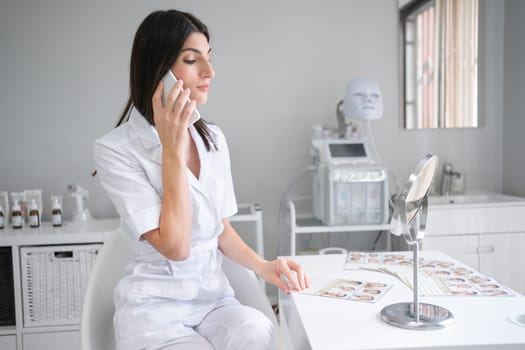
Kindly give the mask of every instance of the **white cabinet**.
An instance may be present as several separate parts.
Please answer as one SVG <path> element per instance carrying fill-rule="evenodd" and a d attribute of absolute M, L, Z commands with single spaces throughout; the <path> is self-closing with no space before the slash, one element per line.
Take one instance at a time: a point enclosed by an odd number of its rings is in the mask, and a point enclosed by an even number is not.
<path fill-rule="evenodd" d="M 423 250 L 437 250 L 443 252 L 472 267 L 479 271 L 479 257 L 477 250 L 479 239 L 478 235 L 465 235 L 463 236 L 460 235 L 456 236 L 428 236 L 423 239 Z"/>
<path fill-rule="evenodd" d="M 40 350 L 44 349 L 65 350 L 80 349 L 80 331 L 63 331 L 61 332 L 28 333 L 22 335 L 23 350 Z"/>
<path fill-rule="evenodd" d="M 16 342 L 16 336 L 14 335 L 0 335 L 0 349 L 5 350 L 15 350 L 17 349 Z"/>
<path fill-rule="evenodd" d="M 484 273 L 490 276 L 525 295 L 525 233 L 500 233 L 498 234 L 490 234 L 480 235 L 479 251 L 480 263 L 480 270 Z"/>
<path fill-rule="evenodd" d="M 438 250 L 444 252 L 474 268 L 482 273 L 493 277 L 500 282 L 525 295 L 525 233 L 499 233 L 495 234 L 460 235 L 444 236 L 427 236 L 422 243 L 425 250 Z"/>
<path fill-rule="evenodd" d="M 23 275 L 23 268 L 24 264 L 23 253 L 25 249 L 32 248 L 43 250 L 49 247 L 79 247 L 102 243 L 111 232 L 119 226 L 119 219 L 111 219 L 107 220 L 97 220 L 87 223 L 72 223 L 66 222 L 63 226 L 58 228 L 52 227 L 50 223 L 44 222 L 40 228 L 31 228 L 27 227 L 17 230 L 6 228 L 0 232 L 0 247 L 9 247 L 12 255 L 11 264 L 13 280 L 14 301 L 8 301 L 0 300 L 0 302 L 14 303 L 16 325 L 0 326 L 0 350 L 63 350 L 80 349 L 79 322 L 72 322 L 67 325 L 58 325 L 44 326 L 40 324 L 24 322 L 28 315 L 28 299 L 24 292 L 28 287 L 23 285 L 26 280 Z M 81 301 L 79 297 L 73 306 L 68 304 L 68 307 L 80 307 Z M 42 295 L 50 296 L 49 292 Z M 7 288 L 3 284 L 0 288 Z M 55 317 L 54 313 L 48 317 Z M 34 299 L 31 305 L 35 306 Z"/>
<path fill-rule="evenodd" d="M 482 273 L 493 277 L 500 282 L 525 295 L 525 219 L 525 199 L 521 201 L 487 203 L 440 205 L 429 205 L 427 233 L 422 245 L 424 250 L 439 250 L 475 268 Z"/>

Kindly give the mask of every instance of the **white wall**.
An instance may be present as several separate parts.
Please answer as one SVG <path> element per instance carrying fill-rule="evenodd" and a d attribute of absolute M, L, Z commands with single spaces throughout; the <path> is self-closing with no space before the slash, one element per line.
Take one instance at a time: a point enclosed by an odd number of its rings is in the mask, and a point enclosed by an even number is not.
<path fill-rule="evenodd" d="M 507 0 L 505 10 L 505 51 L 504 56 L 505 67 L 504 74 L 505 80 L 504 93 L 504 116 L 505 114 L 503 133 L 503 191 L 525 196 L 525 151 L 525 139 L 524 135 L 525 129 L 525 70 L 523 66 L 523 58 L 525 54 L 525 24 L 523 20 L 525 16 L 525 2 L 517 0 Z"/>
<path fill-rule="evenodd" d="M 282 194 L 299 172 L 310 163 L 309 151 L 310 131 L 313 124 L 335 124 L 335 106 L 342 97 L 347 80 L 360 75 L 378 81 L 384 96 L 384 118 L 371 124 L 383 162 L 402 183 L 422 155 L 431 152 L 452 163 L 466 175 L 467 187 L 477 189 L 502 190 L 502 170 L 503 2 L 488 0 L 485 22 L 484 60 L 481 67 L 483 80 L 490 82 L 482 91 L 484 125 L 478 129 L 455 130 L 406 131 L 400 129 L 397 32 L 397 0 L 265 1 L 145 1 L 139 0 L 91 1 L 49 0 L 44 2 L 24 0 L 4 1 L 0 6 L 0 190 L 14 191 L 29 188 L 43 188 L 46 205 L 51 194 L 67 195 L 66 184 L 79 183 L 91 191 L 89 205 L 95 217 L 115 216 L 115 212 L 97 180 L 90 177 L 93 166 L 91 156 L 91 142 L 112 127 L 126 100 L 130 48 L 134 33 L 139 23 L 151 10 L 172 7 L 191 11 L 207 23 L 212 33 L 213 60 L 217 73 L 211 88 L 208 104 L 199 109 L 206 118 L 220 125 L 228 137 L 238 202 L 257 202 L 263 207 L 266 250 L 269 256 L 275 255 L 277 212 Z M 308 194 L 310 185 L 306 182 L 298 187 L 295 194 Z M 71 212 L 72 201 L 66 201 L 65 216 Z"/>

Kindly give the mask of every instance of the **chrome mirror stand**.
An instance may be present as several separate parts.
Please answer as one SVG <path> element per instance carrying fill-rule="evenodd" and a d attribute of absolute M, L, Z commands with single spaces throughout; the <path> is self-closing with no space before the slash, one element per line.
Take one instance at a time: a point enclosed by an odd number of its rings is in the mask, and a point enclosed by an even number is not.
<path fill-rule="evenodd" d="M 440 306 L 419 302 L 418 286 L 419 246 L 422 240 L 426 226 L 427 213 L 428 207 L 428 196 L 426 195 L 419 203 L 415 217 L 414 216 L 409 224 L 407 221 L 407 205 L 411 204 L 413 207 L 413 203 L 407 203 L 405 195 L 401 195 L 396 202 L 404 238 L 407 243 L 413 247 L 413 302 L 405 302 L 389 305 L 382 309 L 381 314 L 381 319 L 385 322 L 394 326 L 408 329 L 425 330 L 440 329 L 445 327 L 453 321 L 453 316 L 450 311 Z"/>

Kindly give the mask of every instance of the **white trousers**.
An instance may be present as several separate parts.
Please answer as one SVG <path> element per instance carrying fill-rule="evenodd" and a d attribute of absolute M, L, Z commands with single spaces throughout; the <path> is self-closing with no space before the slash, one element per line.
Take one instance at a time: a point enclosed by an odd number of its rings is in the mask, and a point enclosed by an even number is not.
<path fill-rule="evenodd" d="M 181 349 L 196 350 L 240 350 L 244 349 L 255 350 L 267 350 L 276 348 L 277 331 L 274 327 L 273 322 L 266 317 L 262 312 L 251 307 L 239 304 L 237 305 L 227 305 L 215 309 L 208 314 L 199 325 L 194 328 L 194 335 L 186 336 L 179 338 L 162 345 L 158 350 L 177 350 Z"/>

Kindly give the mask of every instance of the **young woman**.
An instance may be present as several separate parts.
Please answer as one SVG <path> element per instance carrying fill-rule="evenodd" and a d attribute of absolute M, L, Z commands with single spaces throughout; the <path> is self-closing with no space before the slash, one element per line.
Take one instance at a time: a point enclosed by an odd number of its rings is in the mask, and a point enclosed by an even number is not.
<path fill-rule="evenodd" d="M 273 349 L 273 323 L 258 310 L 239 304 L 221 267 L 222 254 L 255 272 L 287 293 L 292 289 L 301 290 L 310 284 L 300 265 L 289 259 L 265 260 L 245 244 L 231 225 L 228 218 L 236 213 L 237 209 L 232 182 L 228 149 L 224 136 L 218 127 L 201 119 L 188 127 L 188 121 L 195 106 L 206 102 L 211 80 L 215 73 L 210 61 L 209 35 L 206 26 L 191 14 L 172 10 L 153 12 L 141 23 L 135 35 L 130 63 L 130 97 L 117 127 L 94 143 L 95 164 L 100 180 L 120 215 L 122 228 L 134 241 L 134 252 L 125 275 L 116 287 L 114 295 L 115 309 L 114 324 L 117 349 Z M 179 79 L 164 103 L 162 77 L 170 70 Z"/>

